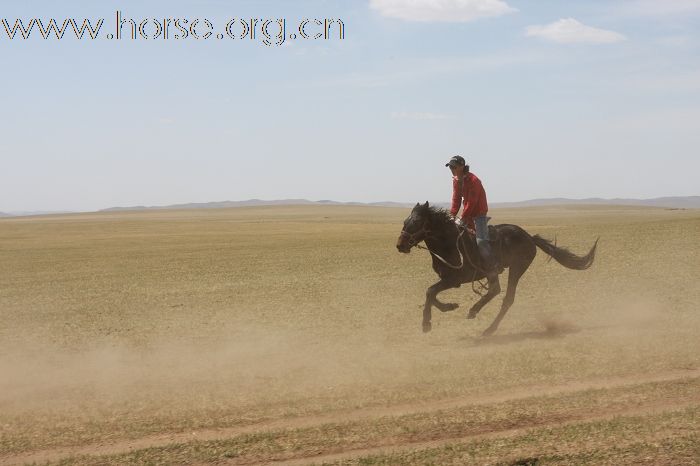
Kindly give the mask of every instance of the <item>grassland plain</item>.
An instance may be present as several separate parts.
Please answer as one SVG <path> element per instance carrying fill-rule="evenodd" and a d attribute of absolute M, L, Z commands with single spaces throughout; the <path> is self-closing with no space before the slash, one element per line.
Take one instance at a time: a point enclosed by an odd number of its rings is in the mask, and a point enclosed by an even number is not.
<path fill-rule="evenodd" d="M 467 286 L 441 294 L 444 299 L 462 304 L 457 312 L 434 315 L 432 334 L 420 333 L 420 311 L 426 287 L 436 280 L 424 250 L 401 256 L 393 247 L 407 209 L 305 206 L 81 214 L 0 219 L 0 464 L 59 461 L 69 464 L 311 462 L 378 464 L 512 464 L 530 459 L 545 464 L 697 464 L 700 351 L 699 211 L 648 208 L 584 206 L 494 210 L 492 223 L 515 223 L 581 253 L 601 236 L 596 264 L 585 272 L 567 271 L 541 253 L 523 278 L 513 307 L 494 337 L 479 337 L 498 309 L 498 300 L 485 308 L 474 322 L 463 317 L 475 297 Z"/>

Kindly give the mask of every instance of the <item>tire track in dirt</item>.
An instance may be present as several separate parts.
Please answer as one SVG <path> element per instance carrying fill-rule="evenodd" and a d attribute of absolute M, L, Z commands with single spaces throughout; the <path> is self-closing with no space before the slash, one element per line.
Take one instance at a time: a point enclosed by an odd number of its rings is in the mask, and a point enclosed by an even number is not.
<path fill-rule="evenodd" d="M 0 458 L 0 466 L 11 466 L 29 463 L 43 463 L 57 461 L 71 456 L 84 455 L 101 456 L 195 441 L 223 440 L 241 435 L 304 428 L 333 423 L 342 423 L 377 418 L 401 416 L 471 406 L 487 405 L 536 397 L 565 394 L 588 390 L 616 388 L 656 382 L 667 382 L 685 379 L 694 379 L 700 377 L 700 369 L 689 369 L 649 375 L 645 374 L 619 377 L 610 377 L 585 381 L 578 381 L 557 385 L 531 386 L 521 389 L 504 391 L 491 395 L 471 397 L 465 396 L 385 407 L 364 408 L 348 411 L 338 411 L 324 415 L 317 415 L 269 421 L 243 426 L 217 429 L 206 429 L 184 432 L 157 434 L 137 439 L 77 446 L 72 446 L 22 453 Z M 453 439 L 436 441 L 447 443 L 458 441 Z M 377 447 L 378 451 L 386 452 L 388 447 Z M 371 454 L 372 449 L 368 449 L 362 456 Z M 304 461 L 315 461 L 312 457 Z"/>
<path fill-rule="evenodd" d="M 255 463 L 249 463 L 259 466 L 267 466 L 283 464 L 287 466 L 308 465 L 341 461 L 377 455 L 383 455 L 395 453 L 403 453 L 441 447 L 448 445 L 499 438 L 510 438 L 525 434 L 533 429 L 546 428 L 558 428 L 583 423 L 605 421 L 624 416 L 641 416 L 659 414 L 671 411 L 678 411 L 700 404 L 700 396 L 682 403 L 666 402 L 641 408 L 631 408 L 602 412 L 593 412 L 585 416 L 573 416 L 569 419 L 546 422 L 536 422 L 531 425 L 462 436 L 436 439 L 427 441 L 411 442 L 381 446 L 369 448 L 347 450 L 339 452 L 274 461 Z"/>

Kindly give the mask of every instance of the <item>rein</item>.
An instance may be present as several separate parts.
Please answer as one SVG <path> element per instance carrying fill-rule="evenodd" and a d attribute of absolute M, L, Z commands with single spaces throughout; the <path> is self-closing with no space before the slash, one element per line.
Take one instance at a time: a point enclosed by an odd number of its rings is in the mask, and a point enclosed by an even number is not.
<path fill-rule="evenodd" d="M 412 234 L 411 234 L 402 229 L 401 236 L 408 237 L 410 246 L 426 250 L 432 255 L 448 267 L 455 270 L 459 270 L 463 268 L 464 264 L 464 256 L 459 245 L 461 239 L 466 229 L 455 225 L 459 232 L 455 244 L 460 257 L 460 264 L 455 266 L 426 246 L 419 245 L 415 238 L 421 233 L 425 234 L 425 238 L 428 238 L 430 231 L 426 229 L 425 223 L 420 230 Z M 478 272 L 482 272 L 485 276 L 485 270 L 475 264 L 469 255 L 466 253 L 467 259 L 474 270 L 474 273 L 472 279 L 472 291 L 476 294 L 482 297 L 488 293 L 488 285 L 476 280 L 475 279 Z M 479 289 L 477 289 L 476 284 L 478 284 Z"/>
<path fill-rule="evenodd" d="M 464 262 L 464 256 L 461 251 L 459 244 L 461 238 L 464 233 L 465 229 L 461 229 L 457 227 L 460 230 L 456 240 L 456 247 L 458 251 L 460 258 L 460 264 L 455 266 L 451 264 L 445 259 L 436 253 L 431 250 L 426 246 L 422 246 L 418 244 L 415 244 L 415 247 L 426 250 L 432 255 L 449 267 L 456 270 L 463 268 Z"/>

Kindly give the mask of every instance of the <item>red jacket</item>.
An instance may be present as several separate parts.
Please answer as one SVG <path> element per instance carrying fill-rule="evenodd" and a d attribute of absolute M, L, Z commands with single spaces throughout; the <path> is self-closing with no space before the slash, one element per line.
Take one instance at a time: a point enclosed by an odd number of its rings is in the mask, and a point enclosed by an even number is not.
<path fill-rule="evenodd" d="M 461 202 L 463 201 L 462 221 L 468 225 L 473 225 L 472 218 L 487 215 L 488 209 L 486 194 L 482 184 L 478 177 L 470 172 L 464 175 L 462 184 L 458 178 L 453 176 L 453 189 L 452 202 L 450 211 L 451 215 L 456 216 L 459 211 Z"/>

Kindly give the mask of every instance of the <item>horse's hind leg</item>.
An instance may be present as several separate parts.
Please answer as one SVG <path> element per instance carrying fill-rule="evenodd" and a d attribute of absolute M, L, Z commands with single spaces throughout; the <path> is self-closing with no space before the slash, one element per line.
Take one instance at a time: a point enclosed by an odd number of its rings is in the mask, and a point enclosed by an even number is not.
<path fill-rule="evenodd" d="M 483 333 L 484 336 L 492 335 L 498 327 L 501 321 L 504 317 L 513 303 L 518 283 L 521 277 L 529 266 L 532 260 L 531 258 L 528 262 L 515 267 L 511 266 L 508 279 L 508 283 L 506 295 L 503 301 L 500 311 L 493 322 Z"/>
<path fill-rule="evenodd" d="M 423 320 L 422 324 L 423 332 L 429 332 L 431 328 L 432 306 L 435 305 L 440 311 L 445 312 L 453 310 L 457 308 L 456 304 L 443 303 L 437 300 L 437 294 L 444 290 L 458 286 L 444 280 L 441 280 L 428 288 L 426 292 L 426 299 L 423 311 Z"/>

